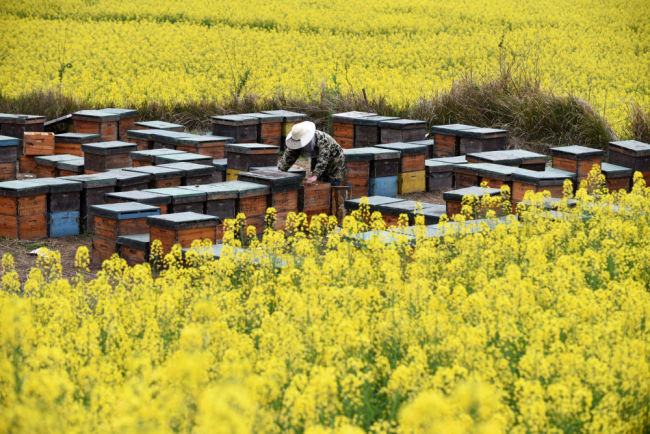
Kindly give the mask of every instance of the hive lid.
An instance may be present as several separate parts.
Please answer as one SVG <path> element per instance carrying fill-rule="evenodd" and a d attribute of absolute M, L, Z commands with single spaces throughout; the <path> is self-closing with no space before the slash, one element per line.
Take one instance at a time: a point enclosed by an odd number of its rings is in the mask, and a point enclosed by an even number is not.
<path fill-rule="evenodd" d="M 165 188 L 147 189 L 141 191 L 152 193 L 164 195 L 171 197 L 173 201 L 180 198 L 196 198 L 198 201 L 205 200 L 206 196 L 205 192 L 196 191 L 185 189 L 178 187 L 169 187 Z"/>
<path fill-rule="evenodd" d="M 434 146 L 434 140 L 432 139 L 423 139 L 425 140 L 410 141 L 405 143 L 407 143 L 419 145 L 421 145 L 429 147 Z"/>
<path fill-rule="evenodd" d="M 190 135 L 180 138 L 178 141 L 179 144 L 188 144 L 193 145 L 210 143 L 223 142 L 230 143 L 234 142 L 234 138 L 225 136 L 205 135 Z"/>
<path fill-rule="evenodd" d="M 79 172 L 83 171 L 84 166 L 85 162 L 83 157 L 75 157 L 77 158 L 56 162 L 56 168 L 60 170 L 65 170 L 75 172 Z"/>
<path fill-rule="evenodd" d="M 575 180 L 577 174 L 549 167 L 547 167 L 545 171 L 536 171 L 520 168 L 515 172 L 513 172 L 513 179 L 518 180 L 535 183 L 543 181 L 563 181 L 566 179 Z"/>
<path fill-rule="evenodd" d="M 184 130 L 185 127 L 183 125 L 156 120 L 154 121 L 149 121 L 135 122 L 135 125 L 146 129 L 163 130 L 173 130 L 180 129 Z"/>
<path fill-rule="evenodd" d="M 426 145 L 419 145 L 411 143 L 395 142 L 396 143 L 380 144 L 375 146 L 379 148 L 395 150 L 399 151 L 403 155 L 422 154 L 426 154 L 427 150 Z"/>
<path fill-rule="evenodd" d="M 118 236 L 116 239 L 116 244 L 129 247 L 147 252 L 149 248 L 150 242 L 150 233 L 144 233 L 142 234 L 126 235 Z"/>
<path fill-rule="evenodd" d="M 82 151 L 85 153 L 103 155 L 113 155 L 123 153 L 127 153 L 133 151 L 137 149 L 137 145 L 133 143 L 120 141 L 109 141 L 107 142 L 102 142 L 88 143 L 82 144 Z"/>
<path fill-rule="evenodd" d="M 238 174 L 238 179 L 244 181 L 262 184 L 270 186 L 272 191 L 278 187 L 283 186 L 294 186 L 297 190 L 302 183 L 303 177 L 302 175 L 296 173 L 292 173 L 275 170 L 263 169 L 265 170 L 261 170 L 250 172 L 242 172 Z"/>
<path fill-rule="evenodd" d="M 257 117 L 246 114 L 230 114 L 232 115 L 227 115 L 211 116 L 212 121 L 217 123 L 222 122 L 236 123 L 249 124 L 255 124 L 260 122 Z"/>
<path fill-rule="evenodd" d="M 370 147 L 369 149 L 373 156 L 373 160 L 382 160 L 399 159 L 401 154 L 398 150 L 387 149 L 378 147 Z M 361 149 L 360 147 L 356 149 Z"/>
<path fill-rule="evenodd" d="M 367 126 L 374 126 L 379 127 L 380 123 L 386 121 L 397 120 L 401 118 L 390 116 L 383 116 L 376 115 L 372 116 L 361 117 L 353 120 L 354 125 Z"/>
<path fill-rule="evenodd" d="M 186 163 L 197 162 L 201 162 L 206 163 L 204 165 L 211 164 L 212 159 L 210 156 L 194 153 L 180 152 L 182 153 L 177 153 L 167 154 L 155 157 L 156 164 Z M 212 165 L 206 167 L 214 169 Z"/>
<path fill-rule="evenodd" d="M 598 157 L 604 157 L 604 150 L 575 145 L 571 146 L 555 147 L 550 149 L 551 155 L 556 156 L 561 156 L 570 158 L 575 159 L 581 158 Z"/>
<path fill-rule="evenodd" d="M 264 195 L 269 193 L 271 191 L 267 185 L 257 183 L 242 181 L 228 181 L 223 183 L 219 183 L 219 185 L 222 185 L 224 189 L 232 189 L 238 192 L 239 195 L 246 194 L 257 193 L 260 195 Z"/>
<path fill-rule="evenodd" d="M 74 155 L 68 154 L 55 154 L 57 155 L 37 156 L 33 159 L 37 164 L 48 167 L 55 167 L 56 163 L 61 161 L 72 160 L 79 158 L 79 157 Z"/>
<path fill-rule="evenodd" d="M 73 112 L 73 116 L 86 117 L 90 118 L 94 118 L 98 121 L 117 121 L 120 119 L 120 115 L 115 113 L 111 113 L 103 110 L 82 110 L 74 113 Z"/>
<path fill-rule="evenodd" d="M 156 142 L 165 144 L 176 145 L 179 143 L 180 139 L 185 138 L 190 136 L 189 133 L 167 130 L 159 129 L 161 130 L 149 130 L 149 139 Z"/>
<path fill-rule="evenodd" d="M 634 171 L 633 169 L 629 168 L 608 163 L 601 163 L 601 172 L 607 177 L 612 177 L 618 175 L 618 177 L 632 176 Z"/>
<path fill-rule="evenodd" d="M 19 145 L 19 139 L 17 138 L 8 136 L 0 135 L 0 146 L 15 146 Z"/>
<path fill-rule="evenodd" d="M 447 124 L 445 125 L 438 125 L 430 127 L 430 131 L 435 134 L 453 135 L 457 135 L 461 131 L 472 128 L 478 128 L 470 125 L 462 124 Z"/>
<path fill-rule="evenodd" d="M 282 116 L 284 122 L 292 122 L 307 119 L 307 115 L 302 113 L 295 112 L 284 110 L 268 110 L 260 112 L 262 113 L 275 115 Z"/>
<path fill-rule="evenodd" d="M 81 182 L 59 178 L 50 177 L 52 178 L 39 178 L 31 179 L 28 181 L 37 184 L 47 186 L 49 190 L 48 193 L 80 192 L 83 186 Z"/>
<path fill-rule="evenodd" d="M 116 114 L 122 119 L 134 117 L 137 117 L 139 114 L 138 110 L 134 109 L 114 108 L 106 108 L 102 110 L 108 113 L 115 114 Z"/>
<path fill-rule="evenodd" d="M 467 154 L 470 156 L 481 161 L 490 162 L 501 164 L 514 165 L 519 165 L 528 160 L 537 159 L 547 160 L 545 155 L 519 149 L 514 149 L 510 150 L 491 151 Z"/>
<path fill-rule="evenodd" d="M 626 149 L 635 153 L 639 156 L 643 156 L 650 155 L 650 144 L 634 140 L 627 140 L 625 141 L 617 141 L 609 142 L 610 145 Z"/>
<path fill-rule="evenodd" d="M 81 182 L 85 188 L 97 188 L 111 186 L 115 186 L 117 181 L 116 176 L 111 174 L 107 172 L 95 174 L 76 175 L 63 177 L 60 178 L 65 179 L 72 180 Z"/>
<path fill-rule="evenodd" d="M 46 185 L 39 184 L 28 181 L 12 180 L 14 181 L 8 181 L 0 182 L 0 196 L 13 197 L 18 197 L 31 196 L 45 194 L 49 191 L 49 187 Z"/>
<path fill-rule="evenodd" d="M 165 148 L 156 149 L 139 151 L 132 151 L 131 156 L 133 160 L 142 161 L 146 161 L 151 162 L 155 161 L 155 157 L 172 154 L 180 153 L 184 153 L 186 151 L 181 151 L 174 149 Z"/>
<path fill-rule="evenodd" d="M 255 167 L 250 167 L 248 171 L 252 172 L 264 170 L 279 171 L 279 169 L 275 166 L 257 166 Z M 292 167 L 286 172 L 300 175 L 304 178 L 306 175 L 306 170 L 302 168 L 296 167 Z"/>
<path fill-rule="evenodd" d="M 472 164 L 481 176 L 485 176 L 494 175 L 510 177 L 517 171 L 520 170 L 518 167 L 489 163 L 476 163 Z"/>
<path fill-rule="evenodd" d="M 424 216 L 439 217 L 446 214 L 446 206 L 441 204 L 433 204 L 423 203 L 421 212 Z"/>
<path fill-rule="evenodd" d="M 343 149 L 344 157 L 345 155 L 345 160 L 349 162 L 354 161 L 370 161 L 374 159 L 375 152 L 369 147 L 362 147 L 360 148 Z"/>
<path fill-rule="evenodd" d="M 260 124 L 261 123 L 282 122 L 284 118 L 280 115 L 267 113 L 258 112 L 254 113 L 248 113 L 245 115 L 257 118 Z"/>
<path fill-rule="evenodd" d="M 427 127 L 427 122 L 422 120 L 406 119 L 395 119 L 382 121 L 378 125 L 382 128 L 403 129 L 417 127 Z"/>
<path fill-rule="evenodd" d="M 501 129 L 487 128 L 475 127 L 459 131 L 458 135 L 462 137 L 466 137 L 484 139 L 498 137 L 506 137 L 509 131 Z"/>
<path fill-rule="evenodd" d="M 398 202 L 404 200 L 399 198 L 389 197 L 376 195 L 374 196 L 367 196 L 368 205 L 371 207 L 371 211 L 375 207 L 386 204 Z M 346 209 L 358 209 L 360 204 L 361 198 L 351 199 L 345 201 L 345 205 Z"/>
<path fill-rule="evenodd" d="M 279 147 L 277 146 L 257 143 L 233 143 L 227 144 L 225 148 L 226 152 L 245 153 L 251 153 L 262 150 L 264 151 L 268 151 L 268 153 L 279 153 Z"/>
<path fill-rule="evenodd" d="M 148 182 L 150 178 L 150 174 L 145 173 L 141 173 L 129 170 L 127 169 L 113 169 L 106 172 L 116 177 L 116 185 L 121 187 L 126 186 Z"/>
<path fill-rule="evenodd" d="M 95 142 L 101 140 L 101 136 L 98 134 L 74 133 L 64 133 L 60 134 L 55 134 L 55 142 L 76 143 L 80 144 L 89 143 Z"/>
<path fill-rule="evenodd" d="M 448 168 L 451 172 L 456 165 L 457 164 L 447 162 L 439 161 L 431 159 L 427 159 L 426 161 L 425 159 L 425 168 L 428 168 L 440 170 L 446 168 Z"/>
<path fill-rule="evenodd" d="M 106 193 L 104 197 L 118 199 L 122 201 L 133 201 L 153 205 L 162 205 L 171 203 L 171 196 L 155 193 L 149 191 L 133 190 L 134 191 L 114 192 Z"/>
<path fill-rule="evenodd" d="M 149 179 L 158 179 L 179 178 L 183 176 L 184 172 L 181 169 L 158 166 L 140 166 L 138 167 L 134 167 L 123 169 L 131 172 L 145 174 L 149 176 Z"/>
<path fill-rule="evenodd" d="M 212 164 L 216 169 L 217 171 L 224 172 L 227 170 L 227 159 L 223 158 L 224 159 L 213 159 Z"/>
<path fill-rule="evenodd" d="M 193 212 L 184 212 L 180 213 L 176 213 L 147 217 L 147 225 L 178 230 L 187 227 L 196 227 L 217 226 L 220 220 L 217 217 Z"/>
<path fill-rule="evenodd" d="M 334 122 L 348 123 L 352 123 L 353 121 L 377 115 L 376 113 L 372 113 L 359 111 L 351 111 L 347 112 L 337 113 L 331 115 L 331 120 Z"/>
<path fill-rule="evenodd" d="M 90 208 L 90 214 L 118 220 L 123 220 L 148 217 L 158 215 L 160 214 L 160 208 L 150 205 L 138 202 L 120 202 L 120 203 L 97 205 L 92 205 Z"/>
<path fill-rule="evenodd" d="M 22 124 L 31 123 L 37 123 L 45 120 L 45 116 L 36 115 L 18 114 L 0 114 L 0 123 Z"/>
<path fill-rule="evenodd" d="M 216 198 L 223 199 L 232 198 L 236 198 L 238 194 L 238 190 L 229 185 L 223 185 L 235 181 L 230 181 L 228 182 L 218 183 L 197 185 L 191 186 L 182 186 L 178 188 L 180 188 L 205 193 L 207 200 L 212 200 Z"/>
<path fill-rule="evenodd" d="M 494 188 L 487 188 L 476 186 L 473 186 L 449 191 L 443 193 L 443 199 L 446 201 L 456 201 L 460 202 L 464 196 L 471 195 L 475 195 L 480 198 L 486 195 L 495 196 L 500 194 L 500 189 Z"/>
<path fill-rule="evenodd" d="M 183 172 L 183 176 L 197 176 L 210 175 L 216 172 L 216 168 L 212 165 L 198 164 L 187 162 L 179 162 L 175 163 L 169 163 L 158 165 L 161 167 L 180 170 Z"/>
<path fill-rule="evenodd" d="M 377 210 L 384 214 L 406 213 L 415 209 L 417 201 L 407 200 L 402 200 L 400 201 L 377 205 Z"/>
<path fill-rule="evenodd" d="M 160 131 L 162 130 L 150 129 L 135 129 L 131 130 L 127 130 L 127 137 L 133 139 L 137 139 L 152 140 L 152 134 Z"/>
<path fill-rule="evenodd" d="M 429 160 L 434 161 L 435 161 L 453 164 L 466 164 L 467 160 L 465 155 L 459 155 L 461 156 L 433 158 Z"/>

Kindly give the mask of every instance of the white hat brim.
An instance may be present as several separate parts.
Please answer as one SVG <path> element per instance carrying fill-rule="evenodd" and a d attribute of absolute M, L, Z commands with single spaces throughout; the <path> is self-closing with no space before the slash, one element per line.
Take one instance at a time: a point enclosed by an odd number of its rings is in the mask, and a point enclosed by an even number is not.
<path fill-rule="evenodd" d="M 303 123 L 307 124 L 308 132 L 299 139 L 294 139 L 292 136 L 292 132 L 289 133 L 286 138 L 285 141 L 287 148 L 294 150 L 300 149 L 306 146 L 310 143 L 313 138 L 315 134 L 315 123 L 306 121 Z"/>

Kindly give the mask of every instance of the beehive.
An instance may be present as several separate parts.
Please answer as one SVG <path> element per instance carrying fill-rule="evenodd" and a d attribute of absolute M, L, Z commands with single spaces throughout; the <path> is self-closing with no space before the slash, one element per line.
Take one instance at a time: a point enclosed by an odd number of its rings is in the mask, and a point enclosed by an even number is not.
<path fill-rule="evenodd" d="M 58 161 L 55 166 L 60 176 L 71 176 L 80 175 L 85 172 L 84 165 L 84 157 L 77 157 L 73 159 L 67 159 L 62 161 Z"/>
<path fill-rule="evenodd" d="M 181 139 L 186 138 L 191 136 L 191 134 L 183 132 L 170 131 L 166 130 L 148 130 L 147 134 L 150 138 L 151 143 L 150 144 L 151 149 L 176 149 L 179 144 Z"/>
<path fill-rule="evenodd" d="M 284 146 L 285 140 L 295 124 L 302 122 L 307 120 L 307 115 L 300 113 L 284 110 L 270 110 L 268 111 L 262 111 L 261 113 L 273 115 L 282 117 L 282 131 L 281 148 L 285 147 Z"/>
<path fill-rule="evenodd" d="M 220 159 L 213 159 L 212 165 L 215 167 L 214 179 L 213 177 L 214 182 L 225 182 L 227 173 L 227 159 L 224 158 Z"/>
<path fill-rule="evenodd" d="M 218 239 L 222 238 L 222 234 L 217 233 L 220 221 L 217 217 L 193 212 L 184 212 L 157 216 L 148 217 L 147 222 L 149 226 L 149 233 L 151 242 L 160 239 L 164 253 L 168 253 L 174 244 L 180 244 L 182 247 L 189 248 L 194 240 L 201 240 L 208 239 L 214 244 Z"/>
<path fill-rule="evenodd" d="M 182 187 L 182 188 L 202 192 L 206 195 L 205 209 L 204 214 L 215 216 L 223 220 L 235 218 L 237 210 L 237 200 L 241 183 L 238 181 L 230 181 L 221 183 Z"/>
<path fill-rule="evenodd" d="M 184 185 L 196 185 L 212 183 L 217 169 L 211 165 L 198 164 L 183 162 L 179 162 L 177 163 L 173 163 L 158 165 L 161 167 L 180 170 L 183 172 L 181 184 Z"/>
<path fill-rule="evenodd" d="M 180 138 L 177 143 L 176 150 L 210 156 L 212 159 L 225 158 L 225 145 L 233 142 L 233 138 L 224 136 L 204 135 L 191 135 L 191 136 Z"/>
<path fill-rule="evenodd" d="M 140 166 L 126 169 L 133 172 L 148 175 L 148 184 L 146 188 L 159 188 L 176 187 L 182 185 L 184 173 L 181 169 L 157 166 Z"/>
<path fill-rule="evenodd" d="M 258 120 L 257 142 L 280 147 L 282 146 L 282 127 L 284 119 L 282 115 L 264 113 L 258 112 L 260 113 L 251 113 L 246 115 L 254 117 Z"/>
<path fill-rule="evenodd" d="M 298 197 L 303 178 L 301 175 L 275 170 L 261 170 L 252 172 L 243 172 L 238 175 L 238 180 L 248 182 L 265 185 L 269 187 L 270 191 L 268 198 L 267 206 L 275 208 L 276 212 L 276 229 L 284 229 L 288 212 L 298 212 Z"/>
<path fill-rule="evenodd" d="M 478 197 L 479 201 L 484 196 L 496 196 L 500 195 L 500 190 L 496 188 L 484 188 L 475 186 L 448 191 L 443 193 L 443 198 L 446 203 L 446 214 L 451 218 L 455 215 L 461 213 L 462 205 L 462 198 L 465 196 L 470 196 L 474 195 Z"/>
<path fill-rule="evenodd" d="M 425 161 L 426 183 L 426 189 L 428 192 L 454 188 L 454 178 L 455 164 L 427 159 Z"/>
<path fill-rule="evenodd" d="M 93 233 L 93 221 L 92 217 L 89 213 L 90 207 L 94 205 L 100 205 L 105 203 L 104 195 L 115 191 L 117 181 L 116 176 L 108 172 L 103 173 L 69 176 L 62 177 L 65 179 L 80 182 L 82 183 L 80 217 L 80 229 L 88 233 Z"/>
<path fill-rule="evenodd" d="M 68 160 L 75 160 L 80 157 L 69 154 L 61 154 L 58 155 L 35 156 L 34 160 L 36 164 L 36 173 L 38 178 L 56 177 L 60 176 L 60 172 L 57 167 L 57 163 Z"/>
<path fill-rule="evenodd" d="M 128 130 L 126 134 L 127 136 L 126 141 L 132 143 L 136 143 L 138 151 L 144 151 L 149 150 L 154 148 L 153 134 L 161 130 L 149 129 L 137 129 L 133 130 Z"/>
<path fill-rule="evenodd" d="M 135 129 L 135 123 L 137 118 L 139 114 L 137 110 L 133 109 L 111 108 L 106 108 L 102 110 L 107 113 L 116 114 L 119 116 L 117 128 L 117 140 L 123 141 L 127 141 L 127 131 Z"/>
<path fill-rule="evenodd" d="M 342 148 L 347 149 L 355 147 L 355 126 L 354 121 L 357 119 L 363 118 L 371 116 L 376 116 L 376 113 L 372 113 L 357 111 L 349 111 L 351 112 L 338 113 L 331 115 L 332 129 L 332 136 Z M 376 141 L 373 145 L 377 143 Z"/>
<path fill-rule="evenodd" d="M 601 165 L 604 154 L 604 151 L 597 149 L 580 146 L 566 146 L 551 148 L 552 162 L 552 167 L 558 169 L 576 173 L 578 182 L 585 178 L 594 165 Z"/>
<path fill-rule="evenodd" d="M 126 261 L 129 266 L 133 266 L 139 264 L 149 261 L 150 245 L 150 237 L 149 233 L 144 233 L 142 234 L 126 235 L 118 236 L 116 240 L 117 254 Z"/>
<path fill-rule="evenodd" d="M 314 182 L 310 184 L 303 183 L 298 196 L 299 201 L 298 206 L 299 211 L 305 213 L 310 218 L 315 215 L 323 214 L 330 215 L 331 211 L 331 184 L 327 182 Z"/>
<path fill-rule="evenodd" d="M 262 166 L 276 166 L 278 161 L 279 149 L 277 146 L 255 143 L 236 143 L 226 145 L 226 157 L 228 161 L 228 170 L 249 171 L 251 167 Z"/>
<path fill-rule="evenodd" d="M 395 150 L 388 149 L 384 149 L 377 147 L 364 148 L 371 151 L 373 158 L 370 163 L 369 184 L 369 195 L 390 196 L 394 196 L 398 194 L 398 179 L 400 164 L 400 152 Z"/>
<path fill-rule="evenodd" d="M 354 147 L 374 146 L 381 143 L 380 134 L 380 123 L 386 121 L 398 120 L 398 117 L 384 116 L 368 116 L 354 119 Z"/>
<path fill-rule="evenodd" d="M 35 157 L 33 156 L 20 155 L 19 160 L 19 173 L 29 174 L 36 175 L 37 173 L 37 166 L 35 161 Z M 5 170 L 10 169 L 6 165 Z"/>
<path fill-rule="evenodd" d="M 400 169 L 398 181 L 398 192 L 401 194 L 426 191 L 426 186 L 425 157 L 427 150 L 426 146 L 409 143 L 396 142 L 392 143 L 377 145 L 378 148 L 395 150 L 400 152 Z"/>
<path fill-rule="evenodd" d="M 435 157 L 451 157 L 460 155 L 460 137 L 459 132 L 469 128 L 473 128 L 472 126 L 463 124 L 449 124 L 445 125 L 438 125 L 431 127 L 431 133 L 433 134 L 434 146 L 434 151 Z"/>
<path fill-rule="evenodd" d="M 139 122 L 135 122 L 135 129 L 150 130 L 148 129 L 157 130 L 161 130 L 177 132 L 184 132 L 185 128 L 183 125 L 161 121 L 143 121 Z"/>
<path fill-rule="evenodd" d="M 531 190 L 536 192 L 549 191 L 551 196 L 555 198 L 563 198 L 563 185 L 565 180 L 571 180 L 575 184 L 576 173 L 569 172 L 553 168 L 548 168 L 543 172 L 524 169 L 520 169 L 513 173 L 513 179 L 512 198 L 515 202 L 519 202 L 523 200 L 526 191 Z"/>
<path fill-rule="evenodd" d="M 466 156 L 468 162 L 473 163 L 488 163 L 511 166 L 518 167 L 530 170 L 544 171 L 548 159 L 546 155 L 536 153 L 520 149 L 507 150 L 493 151 L 475 153 L 471 153 Z"/>
<path fill-rule="evenodd" d="M 55 153 L 55 138 L 54 133 L 48 132 L 25 132 L 23 140 L 23 154 L 36 156 L 47 155 L 51 155 Z"/>
<path fill-rule="evenodd" d="M 119 114 L 111 113 L 100 110 L 84 110 L 73 113 L 74 132 L 78 133 L 95 134 L 99 134 L 102 141 L 114 141 L 118 140 L 118 130 Z"/>
<path fill-rule="evenodd" d="M 47 226 L 46 222 L 47 206 L 46 198 L 48 187 L 27 181 L 6 181 L 0 183 L 0 236 L 22 239 L 32 239 L 47 237 Z"/>
<path fill-rule="evenodd" d="M 16 114 L 0 114 L 0 134 L 6 136 L 14 137 L 20 140 L 18 148 L 18 155 L 23 154 L 23 149 L 22 142 L 25 132 L 35 132 L 44 131 L 44 127 L 45 117 L 43 116 Z"/>
<path fill-rule="evenodd" d="M 101 138 L 99 134 L 71 133 L 55 134 L 54 141 L 54 154 L 69 154 L 81 157 L 83 157 L 82 144 L 99 142 Z"/>
<path fill-rule="evenodd" d="M 175 163 L 192 163 L 198 165 L 202 165 L 207 166 L 213 169 L 212 164 L 213 159 L 210 156 L 193 153 L 183 152 L 175 153 L 155 156 L 154 160 L 155 160 L 156 165 L 161 165 Z"/>
<path fill-rule="evenodd" d="M 214 136 L 223 136 L 233 138 L 236 143 L 256 143 L 258 138 L 257 134 L 259 121 L 257 117 L 249 115 L 237 114 L 231 115 L 211 116 L 213 131 Z"/>
<path fill-rule="evenodd" d="M 147 189 L 142 191 L 146 192 L 169 196 L 170 198 L 170 203 L 168 207 L 168 213 L 192 212 L 203 213 L 205 208 L 206 194 L 200 191 L 194 191 L 177 187 L 172 187 L 168 188 Z"/>
<path fill-rule="evenodd" d="M 425 140 L 410 141 L 406 143 L 423 146 L 427 147 L 426 148 L 425 158 L 429 159 L 435 157 L 435 148 L 433 139 L 423 139 Z"/>
<path fill-rule="evenodd" d="M 73 123 L 72 114 L 67 114 L 57 118 L 45 121 L 43 125 L 43 131 L 52 132 L 56 134 L 60 134 L 72 132 L 73 128 Z"/>
<path fill-rule="evenodd" d="M 646 181 L 646 185 L 650 185 L 650 144 L 645 143 L 633 140 L 621 141 L 610 142 L 608 145 L 609 163 L 630 168 L 636 171 L 642 172 Z"/>
<path fill-rule="evenodd" d="M 459 131 L 460 138 L 459 147 L 460 154 L 465 154 L 491 151 L 502 150 L 506 149 L 508 138 L 508 134 L 507 130 L 488 128 L 483 128 L 475 127 Z"/>
<path fill-rule="evenodd" d="M 437 224 L 442 216 L 447 214 L 446 205 L 434 204 L 429 204 L 423 203 L 422 205 L 423 207 L 418 214 L 422 215 L 424 218 L 424 224 L 427 225 Z M 415 215 L 412 217 L 415 218 Z"/>
<path fill-rule="evenodd" d="M 16 164 L 18 160 L 18 155 L 19 139 L 8 136 L 0 136 L 0 181 L 14 180 L 16 177 Z"/>
<path fill-rule="evenodd" d="M 516 167 L 487 163 L 476 163 L 472 165 L 478 170 L 479 178 L 479 184 L 483 182 L 487 182 L 488 186 L 492 188 L 500 188 L 504 185 L 508 186 L 511 192 L 513 187 L 513 175 L 520 169 Z"/>
<path fill-rule="evenodd" d="M 237 213 L 241 213 L 245 214 L 247 220 L 247 224 L 255 226 L 258 232 L 262 231 L 264 227 L 264 220 L 270 193 L 270 188 L 266 185 L 241 181 L 234 181 L 238 183 L 236 187 L 238 191 L 237 208 Z"/>
<path fill-rule="evenodd" d="M 103 172 L 107 170 L 120 168 L 131 167 L 132 163 L 131 158 L 131 152 L 136 150 L 136 145 L 128 142 L 116 141 L 103 142 L 83 144 L 81 149 L 84 153 L 84 168 L 86 173 L 92 173 Z"/>
<path fill-rule="evenodd" d="M 371 213 L 379 210 L 378 206 L 382 205 L 402 201 L 403 199 L 398 198 L 375 195 L 366 197 L 369 208 L 369 212 Z M 347 199 L 344 204 L 346 211 L 349 213 L 360 208 L 361 198 Z"/>
<path fill-rule="evenodd" d="M 631 187 L 633 174 L 634 171 L 632 169 L 608 163 L 601 163 L 601 172 L 605 175 L 607 188 L 611 192 L 621 190 L 629 191 Z"/>
<path fill-rule="evenodd" d="M 355 148 L 351 149 L 344 149 L 344 152 L 346 164 L 343 184 L 350 186 L 351 188 L 349 199 L 353 199 L 369 195 L 370 164 L 374 157 L 374 152 L 366 148 Z"/>
<path fill-rule="evenodd" d="M 454 176 L 455 186 L 454 188 L 458 189 L 476 186 L 480 185 L 480 178 L 476 164 L 469 163 L 469 164 L 454 165 Z"/>
<path fill-rule="evenodd" d="M 116 177 L 116 191 L 120 192 L 138 190 L 149 188 L 150 180 L 150 174 L 146 173 L 141 173 L 125 169 L 114 169 L 106 172 Z"/>
<path fill-rule="evenodd" d="M 155 193 L 148 191 L 132 190 L 134 191 L 114 192 L 105 194 L 105 202 L 108 203 L 135 202 L 141 203 L 158 207 L 160 210 L 160 214 L 166 214 L 171 203 L 171 196 L 162 194 Z"/>
<path fill-rule="evenodd" d="M 154 206 L 133 202 L 119 203 L 99 205 L 95 205 L 90 208 L 90 212 L 94 220 L 94 231 L 92 243 L 92 262 L 98 266 L 103 261 L 110 258 L 117 250 L 116 240 L 118 236 L 139 234 L 148 232 L 147 218 L 151 216 L 156 216 L 160 214 L 160 209 Z"/>
<path fill-rule="evenodd" d="M 407 119 L 395 119 L 393 120 L 387 120 L 379 122 L 380 134 L 380 143 L 385 143 L 408 142 L 422 140 L 424 139 L 427 131 L 427 121 Z"/>
<path fill-rule="evenodd" d="M 135 167 L 150 166 L 155 164 L 156 157 L 170 154 L 183 153 L 185 152 L 180 150 L 162 148 L 162 149 L 139 150 L 131 152 L 132 166 Z"/>

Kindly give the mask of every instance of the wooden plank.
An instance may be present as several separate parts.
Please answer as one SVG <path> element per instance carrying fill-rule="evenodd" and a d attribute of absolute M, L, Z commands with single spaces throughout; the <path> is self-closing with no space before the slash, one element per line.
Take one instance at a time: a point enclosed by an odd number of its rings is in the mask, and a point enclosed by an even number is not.
<path fill-rule="evenodd" d="M 54 133 L 48 132 L 25 132 L 23 142 L 23 153 L 26 155 L 50 155 L 54 154 L 55 148 L 54 137 Z"/>
<path fill-rule="evenodd" d="M 15 162 L 4 163 L 0 163 L 0 181 L 16 180 L 16 162 Z"/>

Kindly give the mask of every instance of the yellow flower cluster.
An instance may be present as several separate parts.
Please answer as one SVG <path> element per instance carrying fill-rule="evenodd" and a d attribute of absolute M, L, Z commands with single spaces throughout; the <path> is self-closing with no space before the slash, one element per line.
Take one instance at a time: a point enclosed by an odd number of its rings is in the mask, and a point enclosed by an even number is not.
<path fill-rule="evenodd" d="M 321 215 L 307 224 L 302 215 L 290 215 L 285 232 L 267 228 L 261 240 L 249 239 L 240 215 L 231 225 L 221 259 L 213 261 L 209 245 L 199 242 L 184 256 L 177 245 L 162 259 L 159 242 L 153 245 L 154 266 L 145 264 L 129 267 L 115 255 L 92 280 L 87 280 L 88 249 L 78 249 L 75 278 L 62 279 L 59 253 L 42 250 L 26 282 L 21 286 L 10 254 L 3 255 L 0 295 L 0 432 L 283 432 L 287 431 L 326 432 L 462 433 L 467 432 L 646 432 L 650 426 L 650 191 L 638 175 L 632 193 L 578 190 L 574 209 L 566 197 L 554 212 L 544 210 L 544 194 L 531 194 L 503 224 L 441 221 L 437 237 L 425 237 L 428 228 L 397 226 L 392 244 L 375 237 L 359 238 L 357 231 L 381 229 L 381 220 L 364 205 L 337 230 L 332 219 Z M 270 211 L 266 221 L 272 226 L 275 212 Z M 250 243 L 249 249 L 240 248 L 243 239 Z"/>
<path fill-rule="evenodd" d="M 369 97 L 382 97 L 399 106 L 446 89 L 463 74 L 493 75 L 499 68 L 499 59 L 515 60 L 519 68 L 541 77 L 542 85 L 561 93 L 571 93 L 587 100 L 619 130 L 632 101 L 650 106 L 649 61 L 650 4 L 643 0 L 595 2 L 591 0 L 518 2 L 511 0 L 480 1 L 402 0 L 368 2 L 360 0 L 332 0 L 325 2 L 243 0 L 239 1 L 136 0 L 128 2 L 104 0 L 27 0 L 0 2 L 0 93 L 13 97 L 35 89 L 61 88 L 65 93 L 101 104 L 136 104 L 145 100 L 165 102 L 225 98 L 242 90 L 267 98 L 281 92 L 304 99 L 319 94 L 322 82 L 342 92 L 365 89 Z"/>

